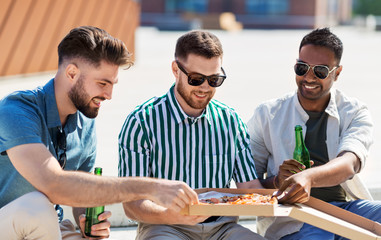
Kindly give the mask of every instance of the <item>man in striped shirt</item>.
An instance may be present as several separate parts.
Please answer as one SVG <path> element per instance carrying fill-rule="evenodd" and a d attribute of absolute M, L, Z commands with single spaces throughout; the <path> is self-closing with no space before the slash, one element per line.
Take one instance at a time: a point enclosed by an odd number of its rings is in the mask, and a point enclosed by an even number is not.
<path fill-rule="evenodd" d="M 206 31 L 192 31 L 185 34 L 178 39 L 175 52 L 175 59 L 172 63 L 172 70 L 176 82 L 164 96 L 157 98 L 153 98 L 135 109 L 126 119 L 119 136 L 119 176 L 142 176 L 184 181 L 193 188 L 228 188 L 233 178 L 238 188 L 262 188 L 256 174 L 250 147 L 249 137 L 245 125 L 234 110 L 219 102 L 212 99 L 217 88 L 222 84 L 226 77 L 222 64 L 223 49 L 220 42 L 216 36 Z M 127 216 L 140 222 L 136 239 L 264 239 L 260 236 L 237 224 L 238 217 L 221 217 L 185 216 L 175 212 L 171 209 L 162 207 L 148 200 L 123 203 Z"/>

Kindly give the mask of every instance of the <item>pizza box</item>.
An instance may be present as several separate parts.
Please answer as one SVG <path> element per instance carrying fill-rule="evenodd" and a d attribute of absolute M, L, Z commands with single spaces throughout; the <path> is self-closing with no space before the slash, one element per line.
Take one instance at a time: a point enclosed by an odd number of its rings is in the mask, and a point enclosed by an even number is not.
<path fill-rule="evenodd" d="M 352 213 L 315 198 L 311 197 L 309 201 L 303 204 L 287 205 L 280 204 L 274 205 L 206 205 L 199 204 L 188 206 L 183 209 L 183 214 L 191 215 L 224 216 L 242 216 L 246 215 L 257 216 L 274 216 L 279 217 L 286 216 L 315 226 L 350 239 L 355 239 L 364 240 L 377 239 L 381 240 L 381 224 Z M 252 193 L 257 193 L 265 195 L 271 195 L 276 189 L 236 189 L 204 188 L 195 190 L 198 194 L 215 191 L 216 192 L 237 194 Z"/>

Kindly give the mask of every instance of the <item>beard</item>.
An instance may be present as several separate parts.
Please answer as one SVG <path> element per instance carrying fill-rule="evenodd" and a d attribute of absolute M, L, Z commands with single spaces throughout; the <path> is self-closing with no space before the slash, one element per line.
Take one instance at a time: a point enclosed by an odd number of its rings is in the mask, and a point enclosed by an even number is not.
<path fill-rule="evenodd" d="M 68 93 L 69 97 L 77 109 L 87 117 L 89 118 L 93 118 L 97 117 L 99 109 L 100 108 L 91 107 L 90 105 L 91 101 L 90 97 L 87 93 L 84 88 L 84 76 L 80 76 L 78 80 Z M 98 97 L 99 98 L 103 100 L 104 100 L 104 98 Z"/>
<path fill-rule="evenodd" d="M 186 104 L 195 109 L 205 109 L 208 104 L 212 98 L 214 94 L 209 92 L 192 91 L 188 93 L 182 81 L 179 81 L 178 83 L 177 90 L 179 94 L 184 100 L 186 103 Z M 199 92 L 208 96 L 206 98 L 204 101 L 197 101 L 193 99 L 192 98 L 192 93 L 194 93 L 195 92 Z"/>

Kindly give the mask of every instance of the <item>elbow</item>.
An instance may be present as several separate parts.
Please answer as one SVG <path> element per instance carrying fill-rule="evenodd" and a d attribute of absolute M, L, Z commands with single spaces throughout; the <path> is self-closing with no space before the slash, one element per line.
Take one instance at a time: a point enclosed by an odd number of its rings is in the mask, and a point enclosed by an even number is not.
<path fill-rule="evenodd" d="M 139 221 L 138 217 L 136 215 L 132 209 L 133 209 L 137 206 L 133 206 L 135 205 L 134 202 L 125 202 L 124 204 L 123 202 L 123 207 L 125 214 L 127 217 L 128 218 L 135 221 Z"/>
<path fill-rule="evenodd" d="M 61 185 L 61 180 L 59 180 L 59 176 L 56 176 L 55 179 L 46 179 L 42 185 L 41 183 L 41 187 L 36 189 L 46 195 L 49 200 L 54 204 L 59 204 L 66 205 L 70 203 L 65 199 L 69 197 L 70 196 L 65 196 L 64 192 Z"/>

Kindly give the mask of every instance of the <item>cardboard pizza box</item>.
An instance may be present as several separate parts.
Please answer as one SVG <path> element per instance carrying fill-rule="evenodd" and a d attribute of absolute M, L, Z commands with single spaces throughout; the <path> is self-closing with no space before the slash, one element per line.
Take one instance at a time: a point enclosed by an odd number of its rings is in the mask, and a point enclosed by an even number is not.
<path fill-rule="evenodd" d="M 291 217 L 295 219 L 334 233 L 350 239 L 355 239 L 364 240 L 377 239 L 381 240 L 381 224 L 367 219 L 358 215 L 347 211 L 312 197 L 309 201 L 303 204 L 287 205 L 280 204 L 276 205 L 191 205 L 183 209 L 183 214 L 193 215 L 222 216 L 241 216 L 245 215 L 258 216 L 275 216 L 279 217 L 286 216 Z M 248 193 L 257 193 L 265 195 L 271 195 L 276 189 L 226 189 L 204 188 L 195 190 L 198 194 L 213 191 L 225 193 L 241 194 Z"/>

